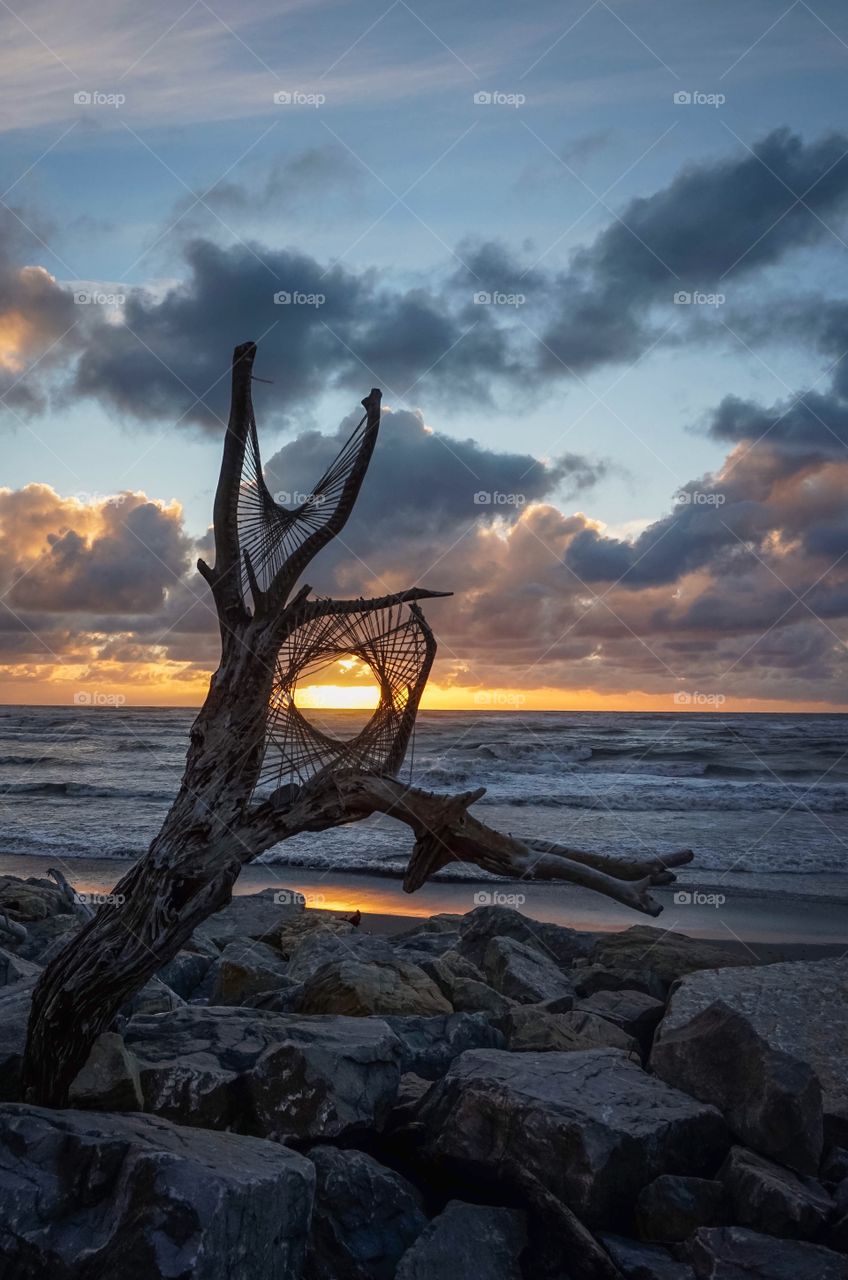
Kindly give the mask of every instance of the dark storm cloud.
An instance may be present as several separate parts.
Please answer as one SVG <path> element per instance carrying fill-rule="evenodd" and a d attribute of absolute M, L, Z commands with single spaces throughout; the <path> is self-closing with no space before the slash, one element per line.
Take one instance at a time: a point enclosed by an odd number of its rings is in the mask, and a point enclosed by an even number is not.
<path fill-rule="evenodd" d="M 354 512 L 344 534 L 344 543 L 364 555 L 387 540 L 414 540 L 438 534 L 447 541 L 475 521 L 486 523 L 497 517 L 513 519 L 524 506 L 556 495 L 571 496 L 592 486 L 606 472 L 606 464 L 573 454 L 565 454 L 546 464 L 527 454 L 494 451 L 470 439 L 459 440 L 428 428 L 421 414 L 402 410 L 384 414 L 379 440 Z M 308 494 L 355 426 L 355 417 L 344 421 L 333 437 L 309 431 L 283 447 L 265 465 L 268 486 L 290 505 L 296 492 Z"/>
<path fill-rule="evenodd" d="M 99 398 L 124 415 L 147 422 L 153 417 L 192 421 L 217 429 L 226 417 L 228 359 L 233 347 L 247 336 L 261 338 L 261 362 L 276 386 L 268 396 L 268 411 L 289 412 L 331 386 L 357 391 L 367 379 L 379 381 L 397 401 L 410 394 L 490 405 L 499 393 L 539 395 L 551 381 L 639 355 L 660 331 L 651 310 L 663 305 L 662 329 L 668 325 L 675 291 L 714 290 L 776 262 L 788 252 L 829 236 L 825 223 L 848 205 L 848 139 L 840 134 L 809 143 L 782 129 L 733 158 L 688 168 L 655 194 L 634 200 L 563 270 L 528 266 L 500 244 L 460 244 L 460 268 L 418 287 L 400 288 L 387 277 L 323 264 L 297 251 L 240 243 L 225 249 L 196 236 L 185 244 L 186 279 L 161 298 L 134 291 L 126 306 L 126 328 L 100 323 L 78 365 L 74 391 Z M 674 307 L 681 340 L 697 336 L 699 318 Z M 216 198 L 247 207 L 253 197 L 241 187 L 221 187 Z M 278 293 L 324 298 L 321 304 L 274 305 Z M 326 157 L 317 152 L 298 161 L 326 181 Z M 520 295 L 520 303 L 486 304 L 479 294 Z M 271 175 L 259 203 L 290 178 Z"/>

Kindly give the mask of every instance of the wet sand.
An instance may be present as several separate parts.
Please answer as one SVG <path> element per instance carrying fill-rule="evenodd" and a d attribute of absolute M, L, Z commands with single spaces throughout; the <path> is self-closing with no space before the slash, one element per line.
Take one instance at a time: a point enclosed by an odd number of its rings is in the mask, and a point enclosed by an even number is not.
<path fill-rule="evenodd" d="M 654 891 L 665 910 L 655 919 L 586 890 L 559 883 L 517 883 L 486 881 L 438 881 L 429 883 L 414 895 L 405 894 L 398 879 L 354 873 L 316 871 L 264 864 L 245 867 L 235 889 L 239 895 L 269 888 L 300 893 L 312 909 L 364 913 L 363 926 L 374 932 L 395 932 L 414 925 L 415 920 L 439 913 L 462 914 L 490 901 L 514 907 L 534 918 L 593 932 L 617 931 L 637 924 L 718 940 L 743 950 L 756 960 L 826 954 L 839 955 L 848 951 L 848 901 L 838 892 L 823 893 L 820 886 L 802 884 L 808 877 L 774 877 L 768 889 L 743 876 L 704 883 L 695 872 L 686 871 L 674 887 Z M 78 891 L 103 892 L 110 890 L 131 865 L 128 861 L 80 858 L 58 863 Z M 44 877 L 56 858 L 0 856 L 0 874 Z"/>

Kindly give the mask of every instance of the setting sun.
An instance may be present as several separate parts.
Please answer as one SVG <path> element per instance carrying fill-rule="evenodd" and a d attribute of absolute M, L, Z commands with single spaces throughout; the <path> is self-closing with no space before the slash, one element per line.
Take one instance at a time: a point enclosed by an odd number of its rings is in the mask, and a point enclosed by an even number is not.
<path fill-rule="evenodd" d="M 298 689 L 295 698 L 296 705 L 302 709 L 341 709 L 370 710 L 378 705 L 379 691 L 376 685 L 354 686 L 330 685 L 310 685 Z"/>

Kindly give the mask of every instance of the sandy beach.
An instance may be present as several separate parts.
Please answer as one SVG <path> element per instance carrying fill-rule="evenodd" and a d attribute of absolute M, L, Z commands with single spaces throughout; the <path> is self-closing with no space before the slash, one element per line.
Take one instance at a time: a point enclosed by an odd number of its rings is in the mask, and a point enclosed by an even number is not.
<path fill-rule="evenodd" d="M 553 883 L 431 881 L 413 896 L 404 893 L 399 878 L 358 873 L 311 871 L 258 863 L 245 867 L 235 887 L 237 896 L 272 888 L 302 894 L 311 910 L 362 912 L 370 932 L 393 933 L 411 927 L 415 920 L 442 913 L 465 914 L 480 905 L 501 903 L 516 907 L 530 918 L 592 932 L 615 932 L 640 924 L 734 945 L 750 953 L 752 961 L 818 955 L 841 955 L 848 947 L 848 889 L 843 890 L 844 878 L 833 877 L 831 882 L 787 875 L 753 878 L 746 875 L 709 877 L 684 869 L 673 887 L 653 891 L 665 909 L 654 919 L 575 886 Z M 76 858 L 59 864 L 78 890 L 91 893 L 108 892 L 129 869 L 129 860 Z M 0 860 L 0 874 L 46 876 L 51 858 L 3 856 Z"/>

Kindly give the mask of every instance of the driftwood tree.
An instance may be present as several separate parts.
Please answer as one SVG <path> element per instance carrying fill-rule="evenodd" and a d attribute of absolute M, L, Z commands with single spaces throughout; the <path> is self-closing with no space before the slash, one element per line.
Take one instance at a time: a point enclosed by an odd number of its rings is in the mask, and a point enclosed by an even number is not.
<path fill-rule="evenodd" d="M 363 421 L 306 502 L 292 512 L 275 504 L 264 483 L 251 395 L 255 343 L 245 343 L 234 350 L 231 409 L 214 507 L 215 565 L 197 564 L 212 592 L 220 624 L 222 658 L 193 727 L 181 787 L 149 851 L 114 888 L 120 903 L 105 903 L 43 972 L 34 994 L 23 1073 L 26 1098 L 53 1107 L 66 1104 L 69 1088 L 98 1034 L 110 1027 L 121 1005 L 175 955 L 200 923 L 228 902 L 242 866 L 295 833 L 322 831 L 381 812 L 410 826 L 415 841 L 403 887 L 410 893 L 453 859 L 475 863 L 488 872 L 516 877 L 559 879 L 585 886 L 653 916 L 661 911 L 649 888 L 673 880 L 671 867 L 690 860 L 690 852 L 629 862 L 544 841 L 521 839 L 491 829 L 468 812 L 485 788 L 454 795 L 435 795 L 397 779 L 435 651 L 435 642 L 417 601 L 443 594 L 417 586 L 376 600 L 312 599 L 309 585 L 296 586 L 311 559 L 340 532 L 352 510 L 378 436 L 381 393 L 374 389 L 364 401 Z M 341 744 L 309 725 L 293 703 L 294 684 L 315 663 L 350 653 L 369 664 L 380 687 L 380 703 L 366 729 L 352 740 Z"/>

